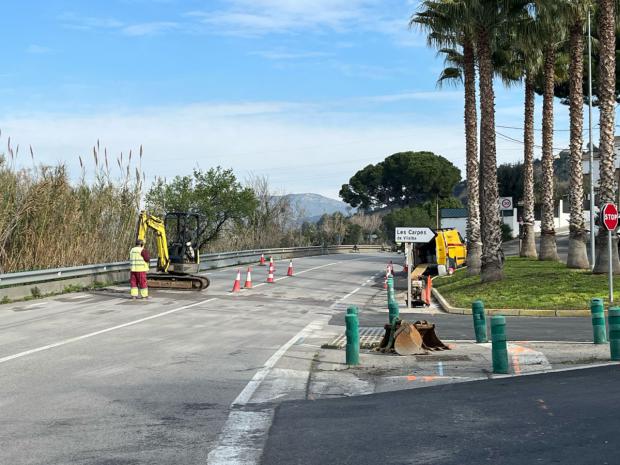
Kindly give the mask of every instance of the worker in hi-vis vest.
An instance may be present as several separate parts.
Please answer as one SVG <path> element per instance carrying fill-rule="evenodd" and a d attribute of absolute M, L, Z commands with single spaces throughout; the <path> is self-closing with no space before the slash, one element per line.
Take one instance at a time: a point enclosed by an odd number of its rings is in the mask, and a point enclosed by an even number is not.
<path fill-rule="evenodd" d="M 150 257 L 148 252 L 144 247 L 144 240 L 137 240 L 135 246 L 130 251 L 130 279 L 131 295 L 132 299 L 137 299 L 139 294 L 144 299 L 148 298 L 148 287 L 146 274 L 149 270 Z"/>

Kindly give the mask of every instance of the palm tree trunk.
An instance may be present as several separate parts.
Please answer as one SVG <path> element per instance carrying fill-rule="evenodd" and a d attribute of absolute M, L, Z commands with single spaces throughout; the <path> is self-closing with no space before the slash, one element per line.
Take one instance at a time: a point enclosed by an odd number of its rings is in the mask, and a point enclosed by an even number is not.
<path fill-rule="evenodd" d="M 582 135 L 583 127 L 583 58 L 584 44 L 583 33 L 584 19 L 577 15 L 569 30 L 570 36 L 570 51 L 571 57 L 569 70 L 570 78 L 570 148 L 571 152 L 570 167 L 570 224 L 569 228 L 570 232 L 567 264 L 568 268 L 589 269 L 586 241 L 587 236 L 583 214 L 583 205 L 584 195 L 583 182 L 582 151 L 583 139 Z"/>
<path fill-rule="evenodd" d="M 535 98 L 535 86 L 533 78 L 527 73 L 525 81 L 525 100 L 524 123 L 524 174 L 523 197 L 524 205 L 522 238 L 520 254 L 520 257 L 537 258 L 534 228 L 535 219 L 534 214 L 534 175 L 533 170 L 534 148 L 534 120 Z"/>
<path fill-rule="evenodd" d="M 465 109 L 464 115 L 466 142 L 466 169 L 468 196 L 468 211 L 467 234 L 468 244 L 467 249 L 467 265 L 468 275 L 479 275 L 481 268 L 481 255 L 482 247 L 480 233 L 479 177 L 478 147 L 477 132 L 477 115 L 475 77 L 475 61 L 473 44 L 470 39 L 465 39 L 463 46 L 464 65 Z"/>
<path fill-rule="evenodd" d="M 543 100 L 542 145 L 542 173 L 543 177 L 542 196 L 542 216 L 539 260 L 559 260 L 556 243 L 554 223 L 554 188 L 553 165 L 553 107 L 555 72 L 555 51 L 553 46 L 546 46 L 544 53 L 544 85 Z"/>
<path fill-rule="evenodd" d="M 615 9 L 615 0 L 599 0 L 599 12 L 598 19 L 600 60 L 599 67 L 599 94 L 600 128 L 599 157 L 600 155 L 599 205 L 609 202 L 614 202 L 614 190 L 615 184 L 614 179 L 615 169 L 614 165 L 615 83 L 615 25 L 614 21 Z M 618 258 L 617 247 L 618 239 L 616 233 L 612 231 L 612 250 L 617 251 L 609 258 L 607 243 L 607 231 L 601 226 L 597 240 L 597 256 L 593 273 L 604 273 L 608 271 L 609 260 L 612 260 L 614 273 L 620 272 L 620 262 Z"/>
<path fill-rule="evenodd" d="M 491 282 L 503 279 L 503 262 L 501 256 L 501 231 L 500 224 L 496 156 L 495 121 L 493 77 L 493 71 L 490 42 L 488 32 L 482 28 L 478 33 L 479 72 L 481 127 L 481 171 L 482 175 L 481 196 L 481 233 L 482 243 L 481 278 L 482 282 Z"/>

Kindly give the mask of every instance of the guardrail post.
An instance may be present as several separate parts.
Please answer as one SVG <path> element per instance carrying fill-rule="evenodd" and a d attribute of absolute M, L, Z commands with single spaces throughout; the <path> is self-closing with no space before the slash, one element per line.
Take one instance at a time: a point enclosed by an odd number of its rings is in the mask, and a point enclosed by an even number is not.
<path fill-rule="evenodd" d="M 506 323 L 505 317 L 501 315 L 496 315 L 491 318 L 492 353 L 493 372 L 497 374 L 505 374 L 509 373 L 508 355 L 505 329 Z"/>
<path fill-rule="evenodd" d="M 481 300 L 477 300 L 472 303 L 472 312 L 476 341 L 478 343 L 485 343 L 488 341 L 487 334 L 487 327 L 485 315 L 484 305 Z"/>
<path fill-rule="evenodd" d="M 608 310 L 609 335 L 610 349 L 611 361 L 620 361 L 620 307 L 613 307 Z"/>
<path fill-rule="evenodd" d="M 359 365 L 359 350 L 360 346 L 359 337 L 359 329 L 358 310 L 356 306 L 352 306 L 347 309 L 347 314 L 345 315 L 346 333 L 346 365 Z"/>
<path fill-rule="evenodd" d="M 604 344 L 607 342 L 604 310 L 603 299 L 599 298 L 592 298 L 591 301 L 591 311 L 593 330 L 593 340 L 594 344 Z"/>

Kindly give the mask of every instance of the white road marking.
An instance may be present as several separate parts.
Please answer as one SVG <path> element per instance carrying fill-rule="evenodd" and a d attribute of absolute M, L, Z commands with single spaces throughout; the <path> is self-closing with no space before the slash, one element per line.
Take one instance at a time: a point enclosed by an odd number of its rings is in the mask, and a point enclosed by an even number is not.
<path fill-rule="evenodd" d="M 271 356 L 260 370 L 259 369 L 243 390 L 232 403 L 232 407 L 239 406 L 247 404 L 252 396 L 263 380 L 278 361 L 286 352 L 286 351 L 300 339 L 305 338 L 314 331 L 320 329 L 322 326 L 322 322 L 318 320 L 310 323 L 289 340 L 289 341 L 282 346 Z"/>
<path fill-rule="evenodd" d="M 0 359 L 0 363 L 4 363 L 15 359 L 36 353 L 62 346 L 116 330 L 141 323 L 147 321 L 161 317 L 190 308 L 216 300 L 218 298 L 212 298 L 160 313 L 112 327 L 101 330 L 80 336 L 75 337 L 44 346 L 32 349 L 22 352 L 1 358 Z"/>
<path fill-rule="evenodd" d="M 217 446 L 208 455 L 206 464 L 215 465 L 247 465 L 258 464 L 261 456 L 266 435 L 271 425 L 274 409 L 270 404 L 260 410 L 255 409 L 249 410 L 244 409 L 262 382 L 287 350 L 300 340 L 304 339 L 314 331 L 322 328 L 325 320 L 316 320 L 307 325 L 272 355 L 258 372 L 253 377 L 231 405 L 231 411 L 218 440 Z M 285 393 L 270 392 L 267 397 L 275 398 L 279 397 Z"/>
<path fill-rule="evenodd" d="M 217 445 L 207 456 L 207 465 L 254 465 L 259 463 L 264 443 L 273 418 L 274 409 L 271 403 L 258 411 L 257 404 L 252 403 L 252 410 L 245 409 L 261 384 L 269 374 L 280 359 L 292 346 L 309 337 L 312 333 L 321 329 L 328 320 L 328 316 L 311 322 L 274 353 L 248 383 L 231 405 L 231 412 L 220 435 Z M 280 388 L 272 388 L 270 392 L 264 393 L 263 397 L 275 399 L 286 394 L 285 392 L 274 392 Z M 359 286 L 358 288 L 341 298 L 329 307 L 334 310 L 338 305 L 344 305 L 343 301 L 360 290 Z M 337 262 L 305 270 L 299 274 L 332 265 L 342 262 Z"/>
<path fill-rule="evenodd" d="M 72 300 L 74 300 L 88 298 L 92 297 L 92 295 L 84 294 L 80 294 L 69 298 Z"/>
<path fill-rule="evenodd" d="M 344 296 L 344 297 L 340 299 L 340 301 L 344 301 L 345 300 L 353 295 L 361 289 L 361 287 L 359 287 L 357 288 L 348 294 Z"/>
<path fill-rule="evenodd" d="M 442 361 L 438 361 L 438 372 L 439 376 L 444 376 L 444 370 L 443 363 Z"/>

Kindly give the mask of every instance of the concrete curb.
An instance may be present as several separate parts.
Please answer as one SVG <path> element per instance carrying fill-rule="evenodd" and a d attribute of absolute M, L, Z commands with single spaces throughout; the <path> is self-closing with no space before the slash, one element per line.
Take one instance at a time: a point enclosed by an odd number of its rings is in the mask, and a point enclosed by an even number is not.
<path fill-rule="evenodd" d="M 518 316 L 541 317 L 590 317 L 591 314 L 589 310 L 550 310 L 544 309 L 485 309 L 486 314 L 491 315 Z M 471 315 L 472 313 L 471 308 L 462 308 L 452 307 L 436 288 L 432 287 L 432 294 L 439 304 L 440 307 L 446 312 L 452 314 Z"/>

